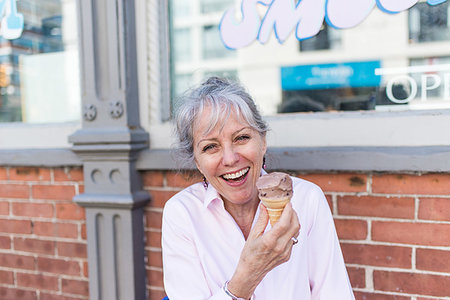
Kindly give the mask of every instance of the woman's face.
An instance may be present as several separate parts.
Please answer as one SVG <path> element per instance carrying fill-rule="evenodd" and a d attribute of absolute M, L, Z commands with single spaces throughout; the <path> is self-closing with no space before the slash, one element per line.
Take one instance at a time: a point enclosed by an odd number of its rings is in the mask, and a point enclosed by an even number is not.
<path fill-rule="evenodd" d="M 193 129 L 194 133 L 194 156 L 197 167 L 207 180 L 218 192 L 224 200 L 236 205 L 246 204 L 257 198 L 256 180 L 259 178 L 263 161 L 263 157 L 266 151 L 266 139 L 255 130 L 242 118 L 238 118 L 233 111 L 229 117 L 221 122 L 211 131 L 205 135 L 210 123 L 210 114 L 211 108 L 207 106 L 201 115 L 197 116 Z"/>

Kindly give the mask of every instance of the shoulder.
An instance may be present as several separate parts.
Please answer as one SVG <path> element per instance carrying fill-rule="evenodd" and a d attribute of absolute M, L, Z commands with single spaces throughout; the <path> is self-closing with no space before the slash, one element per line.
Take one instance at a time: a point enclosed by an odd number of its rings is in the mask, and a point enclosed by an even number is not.
<path fill-rule="evenodd" d="M 164 206 L 163 215 L 163 219 L 176 219 L 183 216 L 183 215 L 190 214 L 204 206 L 203 205 L 205 190 L 201 183 L 197 183 L 188 187 L 177 193 L 168 200 Z"/>
<path fill-rule="evenodd" d="M 321 188 L 317 185 L 309 181 L 296 177 L 291 177 L 293 181 L 293 196 L 291 200 L 294 207 L 299 211 L 308 212 L 308 214 L 315 214 L 322 207 L 328 208 L 327 200 Z"/>
<path fill-rule="evenodd" d="M 319 186 L 309 181 L 296 177 L 291 176 L 291 178 L 293 182 L 293 188 L 294 196 L 296 193 L 305 196 L 307 195 L 312 196 L 322 196 L 323 192 Z"/>

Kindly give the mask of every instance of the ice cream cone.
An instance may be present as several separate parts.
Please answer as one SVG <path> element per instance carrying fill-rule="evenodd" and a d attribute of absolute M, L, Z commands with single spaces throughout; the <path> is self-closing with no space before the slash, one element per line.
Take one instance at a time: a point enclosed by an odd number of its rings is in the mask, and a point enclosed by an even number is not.
<path fill-rule="evenodd" d="M 263 203 L 267 209 L 269 216 L 271 226 L 274 226 L 278 221 L 286 205 L 290 200 L 292 198 L 293 192 L 292 190 L 293 186 L 292 180 L 288 174 L 280 172 L 275 172 L 263 175 L 257 180 L 256 185 L 258 191 L 258 195 L 260 199 Z"/>
<path fill-rule="evenodd" d="M 264 205 L 267 209 L 271 226 L 273 227 L 278 221 L 287 203 L 290 201 L 291 197 L 281 198 L 268 198 L 260 197 L 260 199 L 263 203 Z"/>

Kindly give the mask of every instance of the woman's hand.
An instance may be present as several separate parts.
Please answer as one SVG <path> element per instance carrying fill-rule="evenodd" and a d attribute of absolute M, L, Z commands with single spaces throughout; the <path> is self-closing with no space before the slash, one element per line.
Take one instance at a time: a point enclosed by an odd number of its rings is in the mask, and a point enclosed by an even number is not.
<path fill-rule="evenodd" d="M 292 250 L 293 244 L 292 237 L 298 237 L 300 228 L 299 220 L 296 213 L 293 209 L 291 203 L 288 203 L 285 208 L 278 222 L 268 232 L 264 233 L 266 227 L 269 219 L 267 209 L 260 203 L 260 213 L 257 221 L 250 233 L 241 254 L 239 262 L 235 272 L 228 285 L 229 290 L 235 295 L 246 299 L 250 298 L 257 286 L 262 280 L 267 273 L 277 266 L 289 260 Z"/>

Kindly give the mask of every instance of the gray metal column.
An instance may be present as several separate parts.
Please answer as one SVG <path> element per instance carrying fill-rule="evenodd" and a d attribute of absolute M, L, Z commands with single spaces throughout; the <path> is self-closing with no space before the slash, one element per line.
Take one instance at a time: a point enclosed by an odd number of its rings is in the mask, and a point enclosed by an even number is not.
<path fill-rule="evenodd" d="M 139 112 L 134 0 L 78 0 L 83 116 L 83 127 L 68 139 L 73 145 L 73 151 L 79 155 L 83 162 L 85 186 L 85 193 L 75 197 L 74 201 L 86 208 L 90 299 L 95 300 L 125 300 L 146 298 L 145 277 L 144 248 L 143 207 L 149 199 L 149 195 L 141 190 L 141 181 L 135 166 L 137 154 L 140 150 L 148 148 L 148 134 L 140 127 Z"/>

